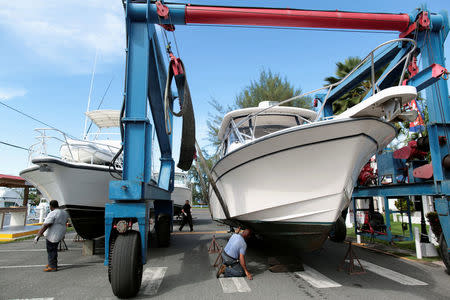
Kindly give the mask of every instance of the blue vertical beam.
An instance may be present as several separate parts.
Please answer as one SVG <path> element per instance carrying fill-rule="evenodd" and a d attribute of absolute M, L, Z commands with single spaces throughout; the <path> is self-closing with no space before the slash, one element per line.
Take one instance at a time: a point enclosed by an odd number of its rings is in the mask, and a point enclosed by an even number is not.
<path fill-rule="evenodd" d="M 143 200 L 143 184 L 150 181 L 151 177 L 151 128 L 149 120 L 147 117 L 147 102 L 148 80 L 149 72 L 148 68 L 149 54 L 149 44 L 147 28 L 147 24 L 143 22 L 136 22 L 127 17 L 127 26 L 128 40 L 125 97 L 125 115 L 122 120 L 125 125 L 123 146 L 124 148 L 123 181 L 112 181 L 110 184 L 110 199 L 115 200 Z"/>
<path fill-rule="evenodd" d="M 353 209 L 354 217 L 353 215 L 354 221 L 354 225 L 355 235 L 359 234 L 358 233 L 357 226 L 357 211 L 356 198 L 354 197 L 352 197 L 353 205 Z"/>
<path fill-rule="evenodd" d="M 385 211 L 385 215 L 387 231 L 387 239 L 388 241 L 392 241 L 392 236 L 390 218 L 391 212 L 389 206 L 389 201 L 388 197 L 385 196 L 383 197 L 384 201 Z"/>
<path fill-rule="evenodd" d="M 410 240 L 413 240 L 412 224 L 411 215 L 411 208 L 410 197 L 407 197 L 407 207 L 408 219 L 409 237 Z M 403 219 L 402 222 L 403 224 Z"/>
<path fill-rule="evenodd" d="M 450 246 L 450 220 L 449 222 L 450 216 L 450 202 L 448 198 L 446 197 L 436 197 L 435 200 L 435 205 L 436 211 L 438 214 L 441 225 L 442 231 L 448 246 L 449 248 Z M 450 253 L 450 248 L 448 250 Z"/>
<path fill-rule="evenodd" d="M 439 140 L 439 136 L 445 136 L 449 138 L 450 106 L 447 82 L 443 80 L 439 80 L 432 85 L 426 88 L 426 93 L 429 121 L 427 125 L 430 143 L 430 149 L 433 165 L 433 174 L 435 182 L 438 184 L 442 181 L 450 178 L 446 178 L 442 165 L 442 159 L 449 153 L 448 148 L 449 139 L 444 145 L 440 145 Z M 431 30 L 426 31 L 419 33 L 418 45 L 423 45 L 421 51 L 423 67 L 427 67 L 435 63 L 440 65 L 445 68 L 444 47 L 444 42 L 448 32 L 448 16 L 443 13 L 441 18 L 435 19 L 440 21 L 433 24 L 433 18 L 431 25 Z"/>
<path fill-rule="evenodd" d="M 127 180 L 145 182 L 144 170 L 146 166 L 146 132 L 149 122 L 147 115 L 147 96 L 148 86 L 147 79 L 149 75 L 148 66 L 145 62 L 149 61 L 149 44 L 146 24 L 139 22 L 131 22 L 128 31 L 129 40 L 128 55 L 127 81 L 126 90 L 125 117 L 123 120 L 125 124 L 124 145 L 124 161 L 123 180 Z"/>

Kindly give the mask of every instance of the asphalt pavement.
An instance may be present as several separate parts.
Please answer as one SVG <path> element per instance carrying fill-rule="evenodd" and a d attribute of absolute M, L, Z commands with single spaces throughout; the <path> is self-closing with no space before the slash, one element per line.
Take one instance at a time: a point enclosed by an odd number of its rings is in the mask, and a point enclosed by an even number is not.
<path fill-rule="evenodd" d="M 187 226 L 179 233 L 176 223 L 169 248 L 149 247 L 148 261 L 144 268 L 143 280 L 140 292 L 137 298 L 144 299 L 393 299 L 450 299 L 450 277 L 442 266 L 432 263 L 413 262 L 355 247 L 354 252 L 360 259 L 367 273 L 350 275 L 344 270 L 337 270 L 344 257 L 348 246 L 327 241 L 321 250 L 305 254 L 295 253 L 279 245 L 257 243 L 250 245 L 247 254 L 248 268 L 254 277 L 251 281 L 244 278 L 216 278 L 216 269 L 212 266 L 218 254 L 209 254 L 208 249 L 214 234 L 219 245 L 223 246 L 230 235 L 226 232 L 228 228 L 212 222 L 207 209 L 196 209 L 193 214 L 194 218 L 194 232 L 190 232 Z M 60 299 L 114 299 L 107 275 L 107 269 L 103 264 L 104 256 L 103 249 L 99 248 L 94 256 L 81 256 L 82 243 L 73 241 L 74 233 L 70 233 L 65 237 L 69 250 L 59 252 L 59 272 L 43 273 L 46 262 L 45 240 L 42 240 L 36 245 L 30 240 L 0 245 L 0 299 L 30 299 L 37 298 Z"/>

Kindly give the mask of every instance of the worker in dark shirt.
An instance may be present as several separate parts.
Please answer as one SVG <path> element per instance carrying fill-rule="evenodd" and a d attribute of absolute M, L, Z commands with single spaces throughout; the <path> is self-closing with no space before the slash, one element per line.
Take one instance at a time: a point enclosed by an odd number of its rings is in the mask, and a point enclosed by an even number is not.
<path fill-rule="evenodd" d="M 181 210 L 183 219 L 182 220 L 181 227 L 180 225 L 179 231 L 182 231 L 182 229 L 186 223 L 188 223 L 190 227 L 190 230 L 192 233 L 193 229 L 192 216 L 191 211 L 191 207 L 189 203 L 189 200 L 186 200 L 185 204 Z"/>
<path fill-rule="evenodd" d="M 226 277 L 242 277 L 246 276 L 248 280 L 252 280 L 252 274 L 248 270 L 246 266 L 245 256 L 247 247 L 246 240 L 250 237 L 251 233 L 250 229 L 246 229 L 241 233 L 236 233 L 232 235 L 224 249 L 222 253 L 223 264 L 219 268 L 217 275 L 217 279 L 222 273 Z"/>

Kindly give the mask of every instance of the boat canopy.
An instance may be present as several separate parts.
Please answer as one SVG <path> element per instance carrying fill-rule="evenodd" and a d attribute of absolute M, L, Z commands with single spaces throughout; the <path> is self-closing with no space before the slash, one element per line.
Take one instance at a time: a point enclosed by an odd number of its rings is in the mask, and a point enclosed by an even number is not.
<path fill-rule="evenodd" d="M 311 120 L 311 121 L 315 119 L 317 115 L 314 111 L 307 109 L 295 107 L 279 106 L 275 106 L 257 115 L 256 118 L 260 116 L 266 116 L 286 115 L 299 116 L 305 119 Z M 245 117 L 251 114 L 257 113 L 263 109 L 260 107 L 251 107 L 232 111 L 226 114 L 222 122 L 221 127 L 218 133 L 219 140 L 223 140 L 231 121 L 239 122 Z M 279 125 L 283 125 L 283 118 L 276 118 L 276 120 L 273 118 L 260 118 L 256 121 L 258 125 L 271 125 L 270 123 Z M 293 124 L 285 124 L 289 127 L 293 126 Z M 292 122 L 287 119 L 286 122 Z"/>
<path fill-rule="evenodd" d="M 120 111 L 118 110 L 95 110 L 91 111 L 85 113 L 95 124 L 98 128 L 100 128 L 119 127 L 120 123 Z"/>

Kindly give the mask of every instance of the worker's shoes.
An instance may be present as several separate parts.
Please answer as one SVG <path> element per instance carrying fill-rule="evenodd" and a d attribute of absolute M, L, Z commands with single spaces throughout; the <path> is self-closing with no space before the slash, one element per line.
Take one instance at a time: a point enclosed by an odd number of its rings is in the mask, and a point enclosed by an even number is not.
<path fill-rule="evenodd" d="M 221 274 L 223 274 L 225 272 L 226 268 L 225 264 L 222 264 L 219 268 L 217 272 L 216 277 L 219 278 Z"/>
<path fill-rule="evenodd" d="M 43 270 L 45 272 L 56 272 L 57 270 L 57 268 L 48 267 Z"/>

